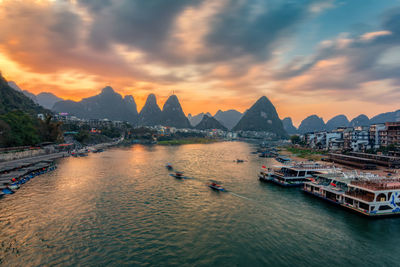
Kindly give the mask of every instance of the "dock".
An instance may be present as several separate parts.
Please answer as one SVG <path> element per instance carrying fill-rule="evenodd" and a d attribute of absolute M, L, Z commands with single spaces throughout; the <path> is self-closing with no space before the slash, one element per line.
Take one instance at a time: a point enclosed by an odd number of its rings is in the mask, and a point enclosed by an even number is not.
<path fill-rule="evenodd" d="M 354 167 L 361 169 L 368 170 L 375 170 L 377 169 L 377 165 L 375 160 L 367 158 L 365 158 L 349 155 L 333 153 L 328 154 L 329 158 L 329 162 L 330 161 L 334 163 L 338 163 L 349 166 Z"/>
<path fill-rule="evenodd" d="M 390 168 L 400 168 L 400 157 L 388 156 L 374 154 L 357 152 L 350 152 L 349 155 L 362 158 L 369 159 L 373 160 L 374 163 L 378 165 Z"/>

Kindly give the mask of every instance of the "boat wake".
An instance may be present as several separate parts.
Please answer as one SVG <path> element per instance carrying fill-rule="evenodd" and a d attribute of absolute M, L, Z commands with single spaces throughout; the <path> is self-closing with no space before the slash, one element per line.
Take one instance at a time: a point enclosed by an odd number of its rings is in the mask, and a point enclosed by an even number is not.
<path fill-rule="evenodd" d="M 250 201 L 254 201 L 252 199 L 245 197 L 235 193 L 229 191 L 226 193 L 229 193 L 237 197 L 239 197 Z"/>

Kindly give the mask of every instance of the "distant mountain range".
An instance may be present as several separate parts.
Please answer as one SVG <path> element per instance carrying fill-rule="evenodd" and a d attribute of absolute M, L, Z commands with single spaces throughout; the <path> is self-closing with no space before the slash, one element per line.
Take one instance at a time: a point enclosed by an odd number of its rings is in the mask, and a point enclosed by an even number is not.
<path fill-rule="evenodd" d="M 203 112 L 193 116 L 189 113 L 188 118 L 192 126 L 194 127 L 199 124 L 205 115 L 209 117 L 213 117 L 215 119 L 220 123 L 226 128 L 230 130 L 237 124 L 243 115 L 243 114 L 235 110 L 231 109 L 226 111 L 218 110 L 214 116 L 212 116 L 209 112 L 205 113 L 203 113 Z"/>
<path fill-rule="evenodd" d="M 323 119 L 316 115 L 309 116 L 302 121 L 298 129 L 294 126 L 291 117 L 280 120 L 273 104 L 265 97 L 260 98 L 252 107 L 243 114 L 235 110 L 219 111 L 213 116 L 209 113 L 201 113 L 193 116 L 189 114 L 186 118 L 178 99 L 175 95 L 170 96 L 161 111 L 154 94 L 149 95 L 143 108 L 139 114 L 133 96 L 129 95 L 123 97 L 110 87 L 105 87 L 100 94 L 82 100 L 78 102 L 63 99 L 49 92 L 43 92 L 37 95 L 22 89 L 13 81 L 6 82 L 0 75 L 2 94 L 0 112 L 4 112 L 11 109 L 22 109 L 32 111 L 45 111 L 51 109 L 57 112 L 66 112 L 81 118 L 105 119 L 127 121 L 134 125 L 143 126 L 165 125 L 180 128 L 189 128 L 194 127 L 198 128 L 211 127 L 215 129 L 225 129 L 239 131 L 269 131 L 279 136 L 290 134 L 302 133 L 325 130 L 330 131 L 339 127 L 367 126 L 371 124 L 382 123 L 393 121 L 400 121 L 400 110 L 379 114 L 369 119 L 366 115 L 362 114 L 350 120 L 343 114 L 335 116 L 325 123 Z M 7 101 L 11 103 L 4 106 Z M 40 106 L 47 108 L 42 110 Z M 29 104 L 27 98 L 31 99 Z M 21 95 L 26 96 L 21 99 Z"/>
<path fill-rule="evenodd" d="M 80 118 L 91 119 L 106 119 L 120 121 L 126 121 L 135 125 L 138 119 L 138 114 L 136 104 L 132 96 L 128 95 L 123 98 L 120 94 L 116 93 L 111 87 L 108 86 L 103 88 L 100 94 L 87 98 L 85 98 L 78 102 L 72 101 L 70 100 L 60 101 L 54 104 L 53 110 L 57 112 L 68 113 L 76 116 Z"/>
<path fill-rule="evenodd" d="M 339 127 L 345 127 L 368 126 L 374 124 L 389 122 L 393 122 L 400 121 L 400 110 L 396 110 L 398 111 L 383 113 L 379 114 L 369 119 L 366 115 L 362 114 L 354 118 L 350 122 L 345 115 L 338 115 L 332 118 L 325 124 L 322 118 L 321 118 L 316 115 L 312 115 L 304 119 L 297 130 L 294 126 L 290 118 L 286 118 L 282 121 L 284 125 L 285 130 L 290 134 L 294 134 L 298 133 L 303 134 L 308 132 L 323 131 L 321 130 L 331 131 Z"/>

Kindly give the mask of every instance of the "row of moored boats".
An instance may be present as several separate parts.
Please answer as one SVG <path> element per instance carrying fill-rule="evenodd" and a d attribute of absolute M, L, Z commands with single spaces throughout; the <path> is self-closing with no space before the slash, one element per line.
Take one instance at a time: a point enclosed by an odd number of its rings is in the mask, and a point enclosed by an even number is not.
<path fill-rule="evenodd" d="M 39 161 L 41 162 L 33 163 L 19 164 L 15 166 L 11 166 L 0 168 L 0 198 L 5 195 L 12 194 L 17 190 L 24 184 L 38 176 L 53 170 L 57 168 L 53 161 Z"/>
<path fill-rule="evenodd" d="M 281 166 L 277 166 L 273 169 L 263 166 L 262 170 L 259 175 L 259 180 L 274 183 L 281 186 L 290 187 L 301 187 L 303 191 L 335 204 L 341 206 L 368 216 L 375 216 L 400 215 L 400 178 L 388 178 L 366 173 L 359 173 L 355 172 L 347 173 L 335 167 L 312 162 L 305 163 L 294 163 Z"/>

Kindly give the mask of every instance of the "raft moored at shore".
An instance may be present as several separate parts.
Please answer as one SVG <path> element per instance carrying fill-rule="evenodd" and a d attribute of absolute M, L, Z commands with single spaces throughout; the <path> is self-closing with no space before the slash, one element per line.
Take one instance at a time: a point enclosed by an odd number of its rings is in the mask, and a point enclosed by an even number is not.
<path fill-rule="evenodd" d="M 7 167 L 2 168 L 0 171 L 0 195 L 13 194 L 17 190 L 24 184 L 35 177 L 48 172 L 56 169 L 56 166 L 53 161 L 43 161 L 29 164 L 22 163 L 18 165 L 14 165 Z"/>

